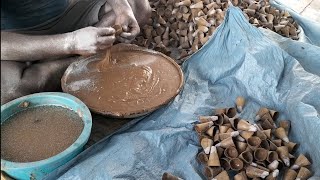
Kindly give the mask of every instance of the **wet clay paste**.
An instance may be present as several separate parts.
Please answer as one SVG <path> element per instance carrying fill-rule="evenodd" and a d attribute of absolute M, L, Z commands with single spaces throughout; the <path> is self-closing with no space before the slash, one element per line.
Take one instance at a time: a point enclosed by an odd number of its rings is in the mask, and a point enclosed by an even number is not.
<path fill-rule="evenodd" d="M 118 44 L 112 47 L 110 51 L 110 55 L 108 58 L 108 53 L 104 53 L 90 57 L 84 60 L 72 64 L 66 71 L 62 80 L 62 86 L 63 90 L 79 98 L 92 110 L 102 114 L 120 117 L 132 116 L 145 113 L 155 109 L 160 106 L 168 102 L 178 94 L 183 82 L 183 76 L 180 67 L 171 59 L 161 54 L 133 45 Z M 104 62 L 107 58 L 108 62 Z"/>

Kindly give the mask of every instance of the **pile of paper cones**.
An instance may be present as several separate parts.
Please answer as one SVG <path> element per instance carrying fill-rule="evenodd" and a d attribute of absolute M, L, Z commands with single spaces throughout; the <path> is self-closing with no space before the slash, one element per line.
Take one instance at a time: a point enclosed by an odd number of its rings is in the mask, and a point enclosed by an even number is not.
<path fill-rule="evenodd" d="M 141 34 L 134 39 L 133 43 L 138 45 L 159 51 L 171 57 L 180 63 L 190 55 L 199 50 L 210 38 L 214 33 L 216 29 L 223 21 L 227 10 L 231 3 L 227 0 L 150 0 L 150 4 L 153 10 L 150 18 L 147 23 L 141 27 Z M 270 6 L 269 0 L 232 0 L 233 5 L 239 6 L 250 23 L 257 27 L 264 27 L 276 32 L 284 36 L 294 39 L 298 39 L 299 27 L 287 11 L 280 11 Z"/>
<path fill-rule="evenodd" d="M 199 139 L 202 150 L 197 156 L 198 161 L 205 165 L 204 174 L 208 179 L 221 179 L 225 180 L 229 179 L 228 171 L 233 171 L 237 172 L 234 178 L 235 180 L 258 179 L 262 179 L 273 180 L 277 179 L 281 171 L 284 171 L 284 180 L 292 180 L 299 179 L 301 180 L 309 178 L 312 174 L 307 168 L 311 163 L 305 155 L 301 154 L 297 157 L 293 155 L 296 150 L 298 145 L 290 140 L 288 136 L 291 124 L 289 120 L 279 121 L 276 125 L 276 121 L 279 115 L 277 111 L 266 108 L 260 108 L 254 118 L 256 123 L 251 123 L 247 120 L 241 118 L 239 114 L 244 109 L 245 100 L 242 96 L 236 99 L 235 107 L 216 109 L 211 116 L 199 116 L 199 123 L 195 124 L 195 129 L 199 135 Z"/>

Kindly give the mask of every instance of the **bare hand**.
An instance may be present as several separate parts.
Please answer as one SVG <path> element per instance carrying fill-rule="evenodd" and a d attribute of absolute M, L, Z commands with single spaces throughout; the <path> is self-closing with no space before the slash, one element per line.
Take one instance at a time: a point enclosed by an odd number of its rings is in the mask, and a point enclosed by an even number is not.
<path fill-rule="evenodd" d="M 115 35 L 114 37 L 115 30 L 112 28 L 104 28 L 90 27 L 86 27 L 72 32 L 72 41 L 73 47 L 72 45 L 72 50 L 74 54 L 85 55 L 89 55 L 97 53 L 97 52 L 105 49 L 112 46 L 115 40 Z"/>
<path fill-rule="evenodd" d="M 140 33 L 140 28 L 136 19 L 131 9 L 129 10 L 131 11 L 123 11 L 123 13 L 117 15 L 116 18 L 115 24 L 117 25 L 121 25 L 123 30 L 123 33 L 121 33 L 119 38 L 118 39 L 120 42 L 129 43 Z"/>

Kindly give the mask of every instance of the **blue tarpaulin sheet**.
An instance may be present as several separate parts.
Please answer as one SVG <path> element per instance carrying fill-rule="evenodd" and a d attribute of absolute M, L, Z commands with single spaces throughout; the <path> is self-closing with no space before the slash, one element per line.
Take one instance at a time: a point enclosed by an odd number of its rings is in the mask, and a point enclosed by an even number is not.
<path fill-rule="evenodd" d="M 253 122 L 254 116 L 260 107 L 267 107 L 278 110 L 281 115 L 279 119 L 289 119 L 293 123 L 289 139 L 300 144 L 298 153 L 303 153 L 311 157 L 313 163 L 311 168 L 315 176 L 320 176 L 320 115 L 320 65 L 320 49 L 317 45 L 319 39 L 313 38 L 310 34 L 309 39 L 316 40 L 312 43 L 293 41 L 265 30 L 261 30 L 249 24 L 242 14 L 241 10 L 235 7 L 229 7 L 224 21 L 219 27 L 214 35 L 203 48 L 189 58 L 182 66 L 185 77 L 185 84 L 183 90 L 171 103 L 147 116 L 132 121 L 113 135 L 105 138 L 82 153 L 74 159 L 49 175 L 47 179 L 160 179 L 164 172 L 169 172 L 184 179 L 194 180 L 203 178 L 203 167 L 196 161 L 196 155 L 200 149 L 197 135 L 192 126 L 197 121 L 198 115 L 210 115 L 213 109 L 217 108 L 234 106 L 234 102 L 237 96 L 244 96 L 247 101 L 244 110 L 239 116 Z"/>

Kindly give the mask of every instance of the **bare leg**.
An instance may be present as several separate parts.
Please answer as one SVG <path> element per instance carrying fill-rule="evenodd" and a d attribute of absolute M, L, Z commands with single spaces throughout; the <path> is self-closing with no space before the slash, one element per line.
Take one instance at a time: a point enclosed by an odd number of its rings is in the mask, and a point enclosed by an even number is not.
<path fill-rule="evenodd" d="M 7 102 L 22 96 L 34 93 L 46 91 L 57 91 L 61 90 L 60 80 L 63 74 L 66 69 L 70 64 L 78 59 L 78 57 L 68 57 L 70 58 L 55 60 L 45 61 L 40 63 L 36 63 L 29 66 L 25 63 L 12 61 L 5 61 L 1 60 L 1 105 Z"/>

